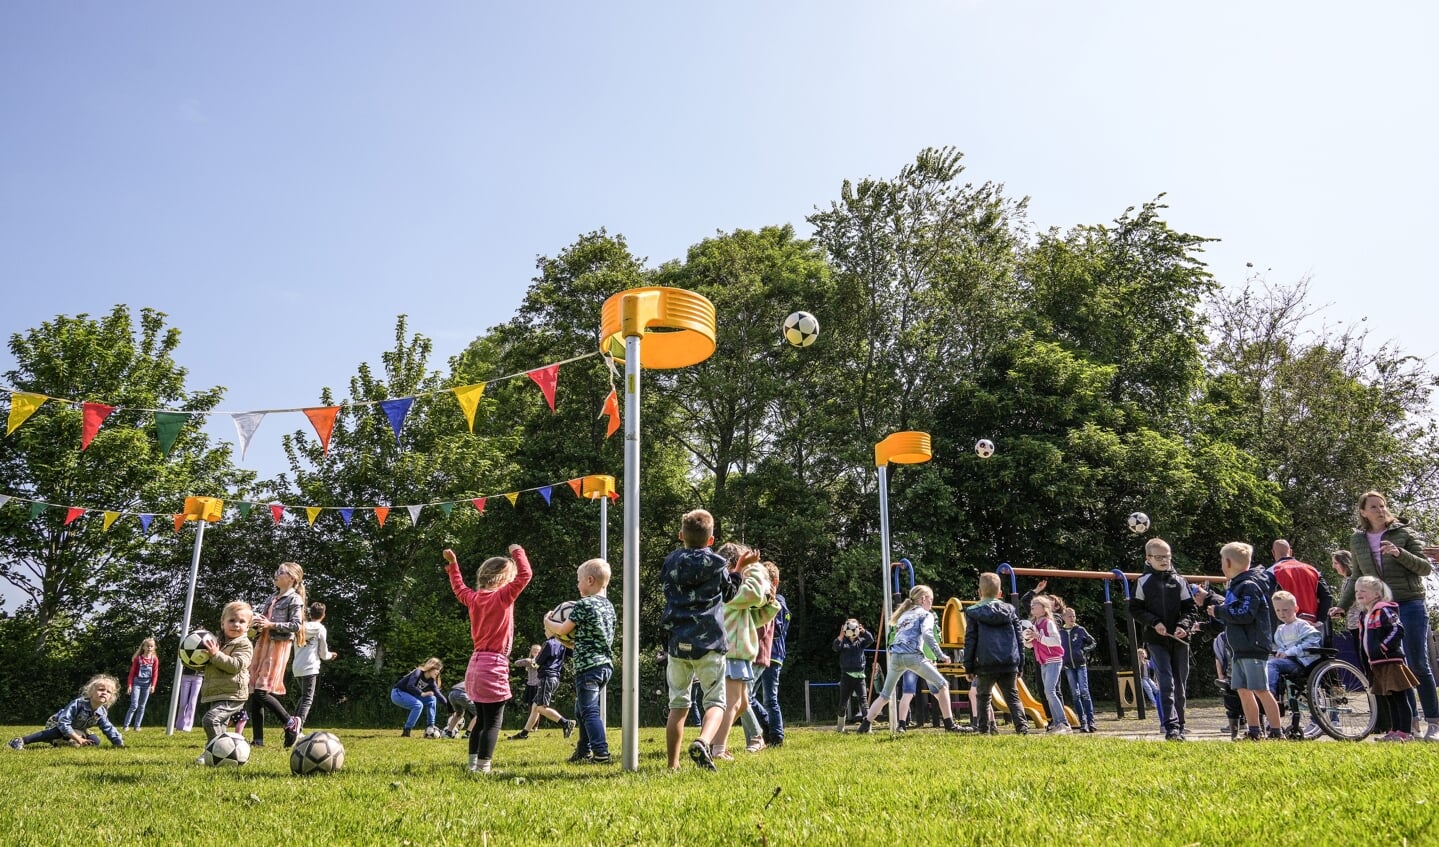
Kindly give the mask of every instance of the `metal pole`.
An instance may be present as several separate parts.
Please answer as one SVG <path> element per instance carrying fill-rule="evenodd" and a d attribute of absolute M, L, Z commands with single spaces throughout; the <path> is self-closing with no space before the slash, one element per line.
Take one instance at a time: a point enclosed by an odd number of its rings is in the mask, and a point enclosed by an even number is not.
<path fill-rule="evenodd" d="M 623 616 L 622 639 L 623 650 L 622 697 L 622 768 L 628 771 L 638 771 L 639 689 L 639 580 L 640 560 L 639 537 L 640 501 L 640 360 L 641 338 L 637 335 L 626 336 L 625 411 L 624 417 L 625 433 L 623 563 Z"/>
<path fill-rule="evenodd" d="M 608 496 L 600 497 L 600 546 L 599 557 L 608 563 L 607 520 Z M 601 725 L 607 727 L 608 705 L 608 685 L 602 688 L 599 705 Z"/>
<path fill-rule="evenodd" d="M 180 636 L 182 640 L 190 632 L 191 612 L 196 587 L 202 544 L 206 523 L 203 519 L 197 521 L 197 530 L 192 555 L 192 560 Z M 174 734 L 182 675 L 182 667 L 177 654 L 166 730 L 167 736 Z"/>
<path fill-rule="evenodd" d="M 892 613 L 892 599 L 890 591 L 890 538 L 887 491 L 887 465 L 880 465 L 878 469 L 879 501 L 880 510 L 882 558 L 881 567 L 881 580 L 883 599 L 883 618 L 878 631 L 882 639 L 886 639 L 888 623 Z M 897 734 L 897 703 L 892 702 L 887 705 L 889 712 L 889 727 L 892 735 Z M 876 645 L 876 663 L 879 650 L 887 650 L 887 640 Z"/>

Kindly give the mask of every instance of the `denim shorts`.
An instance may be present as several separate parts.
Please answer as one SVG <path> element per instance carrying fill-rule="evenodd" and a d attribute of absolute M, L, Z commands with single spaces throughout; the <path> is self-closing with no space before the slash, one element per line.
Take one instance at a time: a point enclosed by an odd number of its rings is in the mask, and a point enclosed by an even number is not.
<path fill-rule="evenodd" d="M 725 675 L 726 679 L 750 682 L 756 678 L 751 661 L 740 659 L 725 659 L 726 670 Z"/>

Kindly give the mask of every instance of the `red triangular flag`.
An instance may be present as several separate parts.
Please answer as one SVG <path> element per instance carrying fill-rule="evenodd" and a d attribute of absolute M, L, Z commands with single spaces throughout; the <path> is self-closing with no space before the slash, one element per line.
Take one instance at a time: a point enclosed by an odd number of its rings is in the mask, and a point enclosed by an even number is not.
<path fill-rule="evenodd" d="M 283 504 L 270 504 L 270 510 L 275 524 L 279 524 L 282 520 L 285 508 Z"/>
<path fill-rule="evenodd" d="M 329 443 L 337 415 L 341 407 L 309 408 L 303 410 L 313 425 L 322 444 L 322 454 L 327 456 Z"/>
<path fill-rule="evenodd" d="M 531 371 L 526 374 L 540 387 L 553 413 L 555 410 L 555 395 L 559 365 L 552 365 L 547 367 Z"/>
<path fill-rule="evenodd" d="M 173 516 L 175 531 L 177 534 L 181 529 L 185 521 L 185 516 L 182 512 L 181 514 L 174 514 Z"/>
<path fill-rule="evenodd" d="M 480 514 L 484 513 L 487 498 L 483 497 L 471 499 L 473 505 Z"/>
<path fill-rule="evenodd" d="M 389 507 L 375 507 L 374 510 L 379 526 L 383 527 L 390 510 Z"/>
<path fill-rule="evenodd" d="M 611 436 L 620 428 L 621 422 L 616 390 L 612 389 L 605 400 L 600 416 L 609 416 L 606 436 L 607 438 Z"/>
<path fill-rule="evenodd" d="M 617 501 L 619 497 L 618 492 L 613 491 L 608 494 L 609 499 L 613 502 Z"/>
<path fill-rule="evenodd" d="M 576 478 L 568 481 L 569 485 L 577 497 L 582 496 L 582 478 Z"/>
<path fill-rule="evenodd" d="M 82 451 L 87 448 L 95 436 L 104 420 L 115 411 L 116 407 L 106 405 L 98 403 L 86 402 L 82 404 L 83 413 L 82 434 Z"/>
<path fill-rule="evenodd" d="M 63 523 L 63 525 L 67 526 L 79 517 L 84 514 L 86 510 L 80 507 L 68 507 L 66 517 Z"/>

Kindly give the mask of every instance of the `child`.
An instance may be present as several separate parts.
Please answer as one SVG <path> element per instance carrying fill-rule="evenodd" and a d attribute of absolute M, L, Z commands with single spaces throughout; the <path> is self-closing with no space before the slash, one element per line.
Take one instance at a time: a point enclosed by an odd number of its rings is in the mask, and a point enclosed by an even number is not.
<path fill-rule="evenodd" d="M 1034 651 L 1036 661 L 1040 668 L 1042 684 L 1051 721 L 1047 731 L 1054 734 L 1063 734 L 1071 732 L 1064 710 L 1060 682 L 1065 654 L 1059 626 L 1055 619 L 1053 600 L 1049 596 L 1037 595 L 1030 602 L 1031 621 L 1035 627 L 1035 633 L 1030 645 Z"/>
<path fill-rule="evenodd" d="M 265 711 L 273 712 L 283 723 L 285 748 L 292 747 L 298 735 L 299 722 L 287 712 L 277 697 L 286 693 L 284 680 L 292 648 L 298 636 L 299 644 L 304 644 L 303 622 L 306 599 L 301 565 L 286 561 L 278 566 L 273 578 L 276 591 L 254 613 L 253 624 L 259 635 L 255 642 L 250 676 L 252 689 L 248 708 L 252 721 L 252 747 L 264 747 Z"/>
<path fill-rule="evenodd" d="M 607 765 L 612 761 L 600 712 L 600 699 L 612 674 L 612 646 L 616 625 L 616 612 L 605 594 L 612 571 L 605 560 L 596 558 L 586 561 L 577 568 L 577 587 L 581 596 L 572 609 L 568 620 L 558 625 L 545 619 L 545 627 L 551 636 L 571 635 L 574 643 L 574 665 L 576 694 L 575 719 L 580 726 L 576 748 L 567 762 Z M 576 722 L 565 722 L 564 735 L 568 737 Z"/>
<path fill-rule="evenodd" d="M 203 675 L 202 670 L 186 666 L 182 666 L 178 703 L 178 709 L 174 726 L 177 731 L 188 732 L 192 731 Z"/>
<path fill-rule="evenodd" d="M 1281 675 L 1295 673 L 1317 660 L 1318 656 L 1309 651 L 1322 646 L 1322 635 L 1314 626 L 1299 616 L 1297 599 L 1291 592 L 1279 590 L 1270 599 L 1273 612 L 1280 622 L 1273 635 L 1273 652 L 1266 665 L 1269 690 L 1278 698 L 1282 698 Z M 1311 720 L 1305 731 L 1305 737 L 1316 738 L 1323 731 Z"/>
<path fill-rule="evenodd" d="M 328 649 L 327 630 L 323 623 L 327 610 L 325 604 L 315 601 L 309 605 L 307 622 L 302 627 L 303 637 L 292 664 L 292 670 L 300 689 L 294 716 L 297 734 L 306 722 L 313 702 L 321 661 L 332 661 L 338 655 Z"/>
<path fill-rule="evenodd" d="M 201 703 L 213 704 L 203 717 L 202 724 L 208 741 L 225 732 L 230 719 L 244 710 L 249 689 L 249 672 L 253 657 L 253 646 L 247 635 L 252 622 L 253 612 L 249 604 L 235 600 L 222 609 L 220 633 L 225 642 L 211 638 L 204 647 L 211 657 L 204 667 L 200 698 Z M 203 764 L 203 756 L 196 760 Z"/>
<path fill-rule="evenodd" d="M 511 736 L 510 740 L 523 740 L 538 727 L 542 716 L 561 725 L 564 738 L 568 739 L 576 726 L 576 721 L 565 718 L 551 706 L 554 693 L 558 689 L 564 660 L 572 653 L 552 634 L 543 645 L 532 645 L 529 656 L 516 661 L 516 667 L 526 667 L 529 674 L 522 704 L 530 707 L 529 716 L 522 730 Z"/>
<path fill-rule="evenodd" d="M 889 662 L 881 692 L 859 724 L 859 733 L 870 733 L 872 721 L 891 699 L 903 673 L 911 670 L 928 681 L 938 700 L 946 731 L 957 732 L 961 731 L 953 720 L 947 680 L 925 656 L 922 649 L 926 644 L 938 658 L 948 660 L 934 635 L 933 592 L 927 585 L 916 585 L 910 591 L 908 597 L 892 614 L 890 624 L 897 634 L 888 651 Z M 891 721 L 897 720 L 891 712 Z"/>
<path fill-rule="evenodd" d="M 766 562 L 766 567 L 770 574 L 775 601 L 779 608 L 779 612 L 768 626 L 772 629 L 768 665 L 760 675 L 756 683 L 757 699 L 752 698 L 751 705 L 757 715 L 763 715 L 764 735 L 763 740 L 766 746 L 781 746 L 784 741 L 784 727 L 779 698 L 779 686 L 783 662 L 786 656 L 786 639 L 791 617 L 785 598 L 779 594 L 780 573 L 778 567 L 772 562 Z"/>
<path fill-rule="evenodd" d="M 437 707 L 443 687 L 440 677 L 443 665 L 439 658 L 431 657 L 398 680 L 391 690 L 391 700 L 394 705 L 407 709 L 407 717 L 400 737 L 410 737 L 422 711 L 425 715 L 427 731 L 435 727 Z"/>
<path fill-rule="evenodd" d="M 723 605 L 723 622 L 729 650 L 726 656 L 725 683 L 726 708 L 713 743 L 712 757 L 721 760 L 732 760 L 733 756 L 727 750 L 728 733 L 741 712 L 747 710 L 749 687 L 754 678 L 753 662 L 759 650 L 759 628 L 769 622 L 779 611 L 773 600 L 768 572 L 760 561 L 760 553 L 737 544 L 725 544 L 717 552 L 729 561 L 734 580 L 738 582 L 736 593 Z M 763 748 L 763 740 L 747 739 L 747 750 L 755 740 L 754 753 Z"/>
<path fill-rule="evenodd" d="M 8 746 L 15 751 L 23 750 L 27 744 L 48 742 L 56 746 L 66 741 L 72 746 L 98 746 L 99 738 L 83 731 L 93 726 L 97 726 L 114 747 L 121 748 L 125 746 L 121 734 L 108 719 L 107 707 L 114 701 L 118 688 L 118 682 L 112 675 L 100 674 L 92 677 L 82 688 L 80 696 L 69 703 L 48 719 L 44 729 L 9 741 Z"/>
<path fill-rule="evenodd" d="M 1227 719 L 1230 741 L 1237 740 L 1242 710 L 1238 695 L 1229 683 L 1233 657 L 1228 648 L 1227 636 L 1221 631 L 1214 639 L 1212 647 L 1215 658 L 1216 682 L 1220 687 Z"/>
<path fill-rule="evenodd" d="M 757 628 L 758 646 L 752 665 L 752 679 L 746 683 L 746 706 L 739 712 L 746 739 L 746 751 L 753 753 L 761 751 L 768 745 L 770 717 L 766 705 L 759 700 L 760 681 L 770 665 L 775 629 L 775 620 L 779 614 L 777 610 L 776 616 Z M 770 596 L 778 603 L 774 593 L 778 580 L 778 567 L 773 561 L 766 561 L 761 564 L 766 569 Z"/>
<path fill-rule="evenodd" d="M 1144 695 L 1152 707 L 1158 710 L 1160 691 L 1158 684 L 1155 680 L 1155 666 L 1146 649 L 1142 647 L 1137 650 L 1137 655 L 1141 676 L 1141 685 Z M 1164 728 L 1163 715 L 1159 715 L 1161 728 Z"/>
<path fill-rule="evenodd" d="M 970 678 L 975 695 L 974 708 L 978 731 L 982 734 L 996 734 L 997 730 L 991 721 L 989 705 L 994 686 L 998 684 L 1018 734 L 1028 734 L 1028 720 L 1020 700 L 1016 681 L 1021 659 L 1021 624 L 1013 607 L 999 599 L 1001 584 L 997 573 L 988 572 L 979 575 L 979 602 L 965 610 L 966 624 L 963 664 Z"/>
<path fill-rule="evenodd" d="M 447 725 L 443 733 L 445 737 L 453 739 L 459 737 L 461 724 L 465 726 L 465 737 L 468 738 L 478 714 L 475 705 L 469 699 L 465 688 L 465 684 L 463 680 L 451 687 L 447 699 L 451 713 L 447 721 Z"/>
<path fill-rule="evenodd" d="M 1391 730 L 1379 740 L 1389 742 L 1410 741 L 1414 736 L 1402 729 L 1413 726 L 1413 709 L 1410 702 L 1411 690 L 1418 687 L 1418 680 L 1407 664 L 1403 646 L 1403 628 L 1390 586 L 1374 575 L 1359 576 L 1353 587 L 1355 603 L 1363 612 L 1361 626 L 1363 650 L 1369 666 L 1372 689 L 1382 706 L 1387 706 Z"/>
<path fill-rule="evenodd" d="M 698 768 L 715 771 L 711 747 L 725 714 L 725 655 L 728 649 L 722 616 L 724 600 L 734 595 L 737 586 L 730 580 L 728 563 L 712 550 L 714 518 L 701 508 L 682 516 L 679 537 L 683 546 L 671 552 L 662 564 L 660 578 L 666 600 L 660 627 L 668 632 L 666 678 L 669 709 L 666 726 L 667 763 L 671 770 L 678 769 L 685 717 L 692 702 L 691 679 L 697 679 L 702 692 L 703 715 L 699 736 L 689 747 L 689 756 Z"/>
<path fill-rule="evenodd" d="M 465 678 L 467 695 L 476 706 L 477 718 L 469 739 L 468 772 L 488 774 L 503 718 L 504 705 L 511 697 L 508 674 L 509 656 L 513 647 L 513 618 L 515 601 L 532 579 L 533 572 L 525 550 L 519 544 L 511 544 L 508 550 L 510 557 L 489 557 L 477 570 L 474 589 L 467 587 L 460 572 L 456 555 L 449 549 L 442 551 L 454 596 L 468 609 L 473 647 Z"/>
<path fill-rule="evenodd" d="M 1144 571 L 1136 582 L 1129 606 L 1131 617 L 1142 632 L 1143 645 L 1154 664 L 1158 693 L 1156 707 L 1167 740 L 1185 741 L 1187 693 L 1190 657 L 1189 636 L 1194 627 L 1195 601 L 1186 581 L 1174 571 L 1172 551 L 1168 543 L 1157 537 L 1146 541 Z"/>
<path fill-rule="evenodd" d="M 1221 568 L 1229 583 L 1224 602 L 1207 606 L 1209 614 L 1224 625 L 1229 647 L 1234 656 L 1230 684 L 1238 693 L 1246 722 L 1248 741 L 1259 741 L 1262 736 L 1259 722 L 1261 706 L 1269 725 L 1268 738 L 1283 739 L 1278 704 L 1269 688 L 1265 662 L 1272 651 L 1272 628 L 1270 612 L 1263 589 L 1250 568 L 1253 547 L 1241 542 L 1230 542 L 1221 549 Z M 1197 596 L 1207 599 L 1209 592 L 1201 587 Z"/>
<path fill-rule="evenodd" d="M 126 694 L 130 699 L 129 706 L 121 729 L 132 729 L 139 731 L 149 696 L 159 688 L 159 667 L 155 639 L 151 637 L 143 640 L 132 657 L 132 663 L 127 681 Z"/>
<path fill-rule="evenodd" d="M 842 732 L 845 723 L 859 719 L 864 713 L 864 670 L 865 652 L 874 645 L 874 638 L 854 617 L 843 622 L 838 636 L 833 643 L 833 650 L 839 654 L 840 673 L 839 690 L 839 728 Z"/>
<path fill-rule="evenodd" d="M 1073 608 L 1065 607 L 1061 614 L 1062 623 L 1061 638 L 1064 651 L 1063 668 L 1080 722 L 1080 732 L 1095 733 L 1093 703 L 1089 686 L 1087 667 L 1088 652 L 1094 648 L 1096 641 L 1085 628 L 1077 624 L 1077 615 Z"/>

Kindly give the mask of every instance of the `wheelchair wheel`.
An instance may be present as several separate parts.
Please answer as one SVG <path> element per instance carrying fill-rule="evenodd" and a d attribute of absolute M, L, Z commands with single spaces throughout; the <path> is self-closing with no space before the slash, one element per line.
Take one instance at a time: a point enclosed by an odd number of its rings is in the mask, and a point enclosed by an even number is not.
<path fill-rule="evenodd" d="M 1362 741 L 1371 733 L 1376 721 L 1377 700 L 1371 691 L 1366 676 L 1355 666 L 1339 659 L 1327 659 L 1319 662 L 1309 674 L 1306 691 L 1310 713 L 1315 722 L 1325 733 L 1338 740 Z"/>

